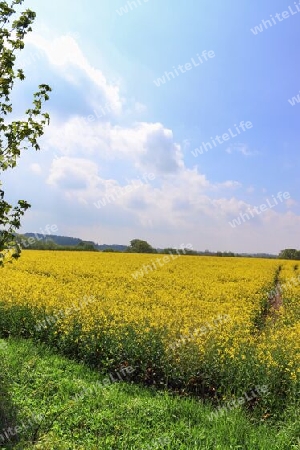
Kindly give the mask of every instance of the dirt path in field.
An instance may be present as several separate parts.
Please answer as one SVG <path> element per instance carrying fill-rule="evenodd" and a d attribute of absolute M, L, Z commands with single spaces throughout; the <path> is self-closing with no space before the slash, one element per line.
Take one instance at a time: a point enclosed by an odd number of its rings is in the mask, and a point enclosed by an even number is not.
<path fill-rule="evenodd" d="M 283 306 L 283 299 L 281 293 L 280 283 L 278 281 L 276 284 L 276 288 L 274 296 L 269 299 L 269 310 L 267 314 L 267 316 L 273 318 L 274 322 L 275 321 L 277 320 L 277 316 L 276 312 Z"/>
<path fill-rule="evenodd" d="M 283 306 L 283 301 L 281 293 L 280 285 L 278 282 L 276 285 L 276 293 L 273 298 L 270 299 L 270 305 L 272 309 L 277 310 L 282 306 Z"/>
<path fill-rule="evenodd" d="M 257 321 L 256 326 L 256 333 L 260 334 L 267 326 L 267 324 L 273 324 L 277 321 L 278 317 L 278 311 L 283 305 L 282 290 L 279 282 L 280 281 L 276 280 L 274 289 L 269 294 L 269 296 L 264 308 L 260 316 Z"/>

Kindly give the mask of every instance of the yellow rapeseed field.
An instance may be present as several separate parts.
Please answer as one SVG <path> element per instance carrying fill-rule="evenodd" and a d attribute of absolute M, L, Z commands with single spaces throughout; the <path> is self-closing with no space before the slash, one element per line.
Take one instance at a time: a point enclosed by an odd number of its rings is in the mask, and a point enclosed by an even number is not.
<path fill-rule="evenodd" d="M 225 392 L 230 384 L 232 390 L 240 390 L 252 383 L 269 385 L 274 391 L 284 389 L 286 395 L 294 395 L 299 386 L 300 296 L 300 278 L 298 268 L 294 263 L 276 260 L 183 256 L 44 251 L 24 251 L 21 259 L 1 270 L 0 298 L 1 302 L 1 328 L 8 334 L 17 334 L 50 342 L 66 353 L 100 367 L 109 367 L 129 363 L 136 366 L 141 378 L 157 383 L 172 379 L 188 385 L 196 375 L 205 381 L 207 388 Z M 268 297 L 272 297 L 277 279 L 280 283 L 283 305 L 274 314 L 268 311 L 269 306 Z"/>

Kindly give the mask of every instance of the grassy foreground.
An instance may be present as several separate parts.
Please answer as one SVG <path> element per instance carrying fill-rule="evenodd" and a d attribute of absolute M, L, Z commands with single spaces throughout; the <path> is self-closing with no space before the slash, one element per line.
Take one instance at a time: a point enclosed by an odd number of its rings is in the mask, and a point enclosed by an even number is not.
<path fill-rule="evenodd" d="M 246 450 L 291 450 L 300 448 L 300 426 L 295 408 L 288 408 L 279 421 L 272 423 L 266 418 L 255 419 L 247 416 L 241 408 L 235 407 L 212 419 L 211 414 L 215 409 L 196 400 L 185 398 L 173 397 L 164 392 L 157 392 L 125 382 L 113 382 L 104 384 L 103 379 L 109 374 L 101 375 L 82 364 L 73 362 L 54 353 L 43 345 L 38 345 L 30 340 L 0 340 L 0 361 L 4 367 L 0 379 L 1 388 L 0 395 L 0 448 L 6 449 L 89 450 L 135 450 L 161 449 L 184 450 L 190 449 L 225 450 L 241 449 Z M 19 441 L 13 442 L 17 429 Z"/>

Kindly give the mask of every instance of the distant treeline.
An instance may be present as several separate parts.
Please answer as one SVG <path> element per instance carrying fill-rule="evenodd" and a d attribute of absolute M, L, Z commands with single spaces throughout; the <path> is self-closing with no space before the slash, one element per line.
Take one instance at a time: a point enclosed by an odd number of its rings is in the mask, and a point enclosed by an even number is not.
<path fill-rule="evenodd" d="M 278 255 L 272 255 L 267 253 L 251 254 L 242 253 L 240 254 L 229 251 L 224 252 L 220 251 L 215 252 L 207 250 L 203 251 L 197 251 L 190 248 L 178 249 L 170 247 L 162 249 L 153 247 L 146 241 L 135 239 L 131 241 L 129 246 L 115 244 L 111 245 L 103 244 L 98 244 L 92 241 L 85 241 L 78 238 L 54 235 L 46 235 L 38 233 L 27 233 L 22 235 L 18 235 L 20 245 L 23 249 L 38 250 L 81 251 L 135 253 L 170 254 L 200 256 L 233 257 L 275 258 L 278 258 Z M 300 259 L 300 251 L 290 249 L 286 249 L 280 253 L 279 257 L 286 259 Z"/>
<path fill-rule="evenodd" d="M 80 239 L 69 237 L 50 235 L 46 235 L 30 233 L 25 233 L 27 234 L 17 236 L 20 244 L 23 249 L 38 250 L 50 250 L 73 251 L 98 251 L 94 243 L 89 241 L 83 241 Z"/>

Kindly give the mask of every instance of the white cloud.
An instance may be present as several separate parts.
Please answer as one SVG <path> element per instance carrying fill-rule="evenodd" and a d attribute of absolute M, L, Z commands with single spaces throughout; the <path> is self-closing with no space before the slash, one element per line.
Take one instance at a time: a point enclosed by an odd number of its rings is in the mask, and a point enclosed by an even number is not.
<path fill-rule="evenodd" d="M 173 173 L 161 174 L 157 177 L 154 173 L 149 178 L 149 171 L 140 182 L 136 179 L 121 183 L 115 179 L 106 179 L 100 176 L 97 163 L 87 159 L 68 156 L 53 160 L 47 183 L 61 193 L 60 196 L 72 204 L 74 209 L 78 204 L 86 205 L 91 213 L 90 220 L 96 220 L 109 212 L 111 218 L 129 215 L 143 227 L 149 225 L 159 228 L 160 226 L 175 230 L 180 226 L 182 230 L 189 229 L 200 221 L 216 220 L 221 217 L 225 218 L 230 214 L 237 214 L 243 203 L 233 199 L 226 199 L 212 200 L 211 193 L 215 195 L 219 192 L 230 191 L 236 186 L 235 182 L 229 181 L 222 184 L 211 184 L 204 175 L 199 173 L 197 168 L 191 169 L 182 167 Z"/>
<path fill-rule="evenodd" d="M 89 160 L 81 158 L 76 158 L 62 157 L 53 160 L 49 175 L 47 179 L 48 184 L 66 191 L 80 190 L 82 191 L 91 186 L 93 182 L 97 182 L 98 172 L 98 168 L 96 164 Z"/>
<path fill-rule="evenodd" d="M 32 163 L 30 166 L 30 170 L 34 173 L 38 175 L 42 173 L 42 169 L 40 165 L 41 164 L 36 163 Z"/>
<path fill-rule="evenodd" d="M 224 188 L 232 189 L 236 189 L 242 187 L 242 184 L 239 182 L 231 180 L 228 180 L 222 183 L 218 183 L 216 186 L 217 189 Z"/>
<path fill-rule="evenodd" d="M 236 152 L 240 153 L 245 156 L 253 156 L 258 154 L 258 152 L 249 150 L 249 146 L 247 144 L 241 143 L 233 143 L 228 147 L 227 147 L 225 151 L 229 154 Z"/>
<path fill-rule="evenodd" d="M 74 117 L 63 123 L 54 120 L 46 132 L 44 141 L 47 148 L 56 150 L 63 155 L 74 156 L 85 156 L 96 157 L 97 159 L 112 160 L 125 159 L 133 164 L 139 169 L 153 170 L 157 173 L 174 173 L 180 168 L 184 167 L 183 158 L 180 146 L 174 142 L 172 131 L 163 127 L 161 123 L 154 123 L 140 122 L 127 127 L 122 127 L 118 125 L 113 125 L 109 123 L 95 122 L 89 124 L 84 118 L 78 117 Z"/>
<path fill-rule="evenodd" d="M 29 33 L 26 38 L 26 42 L 31 44 L 40 50 L 44 52 L 51 65 L 57 69 L 64 78 L 68 80 L 71 84 L 80 85 L 82 81 L 74 69 L 75 67 L 85 74 L 88 79 L 94 84 L 95 88 L 100 90 L 104 95 L 105 101 L 107 101 L 113 111 L 117 114 L 122 113 L 123 104 L 123 100 L 120 95 L 120 90 L 119 85 L 114 85 L 109 83 L 101 70 L 94 68 L 88 61 L 84 55 L 75 39 L 69 35 L 62 36 L 49 40 L 36 33 Z M 93 100 L 92 106 L 94 109 L 98 105 L 97 100 Z"/>

